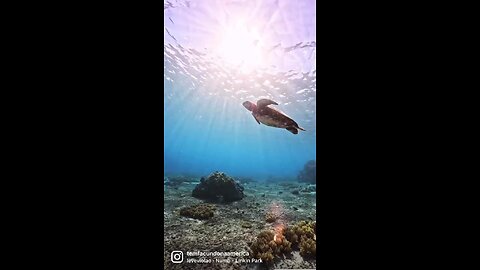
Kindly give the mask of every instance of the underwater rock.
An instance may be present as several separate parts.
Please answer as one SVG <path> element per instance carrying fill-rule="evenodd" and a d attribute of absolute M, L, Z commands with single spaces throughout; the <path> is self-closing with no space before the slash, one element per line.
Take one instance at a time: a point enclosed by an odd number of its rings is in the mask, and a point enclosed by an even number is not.
<path fill-rule="evenodd" d="M 300 181 L 298 182 L 316 183 L 316 161 L 314 160 L 310 160 L 304 165 L 304 169 L 298 173 L 297 179 Z"/>
<path fill-rule="evenodd" d="M 214 216 L 215 206 L 210 204 L 200 204 L 192 206 L 188 207 L 185 207 L 180 210 L 180 215 L 196 219 L 200 219 L 200 220 L 204 219 L 208 219 Z"/>
<path fill-rule="evenodd" d="M 252 228 L 252 224 L 249 222 L 245 222 L 247 221 L 243 222 L 242 221 L 241 227 L 246 228 Z"/>
<path fill-rule="evenodd" d="M 200 184 L 198 184 L 192 192 L 192 196 L 196 198 L 214 202 L 231 202 L 240 200 L 245 197 L 243 192 L 244 188 L 232 178 L 221 172 L 215 172 L 206 178 L 206 179 L 202 177 Z"/>
<path fill-rule="evenodd" d="M 295 195 L 299 195 L 299 190 L 293 190 L 291 193 Z"/>

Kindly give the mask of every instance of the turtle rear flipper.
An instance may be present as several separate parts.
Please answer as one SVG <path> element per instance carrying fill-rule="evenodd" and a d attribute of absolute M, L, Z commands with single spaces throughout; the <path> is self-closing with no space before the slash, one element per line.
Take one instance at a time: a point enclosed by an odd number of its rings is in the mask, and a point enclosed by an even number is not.
<path fill-rule="evenodd" d="M 294 126 L 298 129 L 303 131 L 307 131 L 305 129 L 301 127 L 294 121 Z"/>
<path fill-rule="evenodd" d="M 285 128 L 292 133 L 294 134 L 298 134 L 298 129 L 295 127 L 292 126 Z"/>

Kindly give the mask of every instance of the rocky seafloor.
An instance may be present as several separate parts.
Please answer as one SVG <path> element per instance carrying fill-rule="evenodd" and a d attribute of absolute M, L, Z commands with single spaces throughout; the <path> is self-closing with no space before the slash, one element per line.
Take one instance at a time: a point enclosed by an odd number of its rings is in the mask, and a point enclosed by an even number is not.
<path fill-rule="evenodd" d="M 231 202 L 213 202 L 193 197 L 192 192 L 205 179 L 191 176 L 185 177 L 175 183 L 167 182 L 165 186 L 164 201 L 164 269 L 316 269 L 316 259 L 303 256 L 298 249 L 292 248 L 291 252 L 278 255 L 269 263 L 260 263 L 252 258 L 252 245 L 262 231 L 277 231 L 279 227 L 286 227 L 291 226 L 301 221 L 316 221 L 316 184 L 300 183 L 294 179 L 270 182 L 249 180 L 241 183 L 243 195 L 242 199 Z M 210 256 L 206 254 L 196 254 L 206 256 L 188 256 L 187 252 L 197 252 L 238 252 L 242 254 L 235 256 Z M 171 263 L 171 251 L 183 251 L 183 263 Z M 193 217 L 188 217 L 197 205 L 202 212 Z M 195 262 L 191 259 L 204 260 Z"/>

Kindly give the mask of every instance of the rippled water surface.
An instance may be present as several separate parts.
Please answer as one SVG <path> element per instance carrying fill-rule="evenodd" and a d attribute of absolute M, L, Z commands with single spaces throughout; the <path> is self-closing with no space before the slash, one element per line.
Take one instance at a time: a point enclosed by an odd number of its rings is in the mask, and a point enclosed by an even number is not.
<path fill-rule="evenodd" d="M 232 175 L 262 177 L 277 176 L 294 177 L 308 160 L 315 159 L 316 149 L 316 48 L 315 1 L 164 1 L 164 42 L 165 173 L 182 173 L 207 174 L 215 170 L 223 171 Z M 307 131 L 294 135 L 284 129 L 274 128 L 258 124 L 249 112 L 242 106 L 242 102 L 249 100 L 255 103 L 260 98 L 268 98 L 280 104 L 271 106 L 286 113 Z"/>

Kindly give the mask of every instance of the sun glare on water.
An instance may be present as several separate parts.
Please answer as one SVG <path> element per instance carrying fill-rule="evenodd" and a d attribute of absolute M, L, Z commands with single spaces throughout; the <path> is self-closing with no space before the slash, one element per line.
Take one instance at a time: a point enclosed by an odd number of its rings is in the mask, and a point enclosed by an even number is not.
<path fill-rule="evenodd" d="M 261 50 L 263 43 L 260 35 L 256 28 L 248 28 L 246 24 L 240 20 L 235 23 L 235 24 L 224 27 L 223 33 L 221 33 L 221 40 L 218 49 L 218 53 L 228 64 L 233 66 L 245 73 L 247 73 L 261 66 L 264 60 Z"/>

